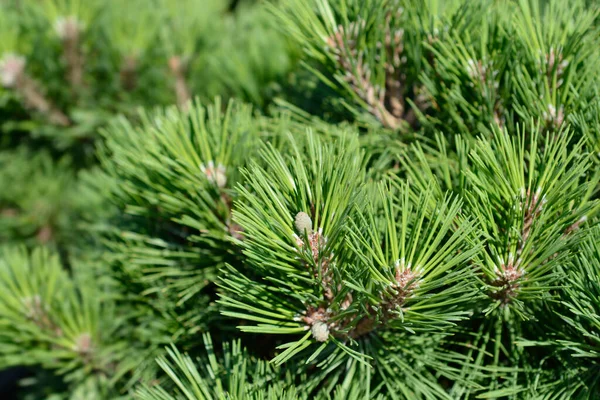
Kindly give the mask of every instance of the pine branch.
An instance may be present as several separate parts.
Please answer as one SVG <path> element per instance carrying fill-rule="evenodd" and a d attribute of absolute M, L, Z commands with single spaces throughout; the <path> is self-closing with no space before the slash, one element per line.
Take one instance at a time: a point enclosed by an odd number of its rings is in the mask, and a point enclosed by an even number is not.
<path fill-rule="evenodd" d="M 481 261 L 491 295 L 497 299 L 497 306 L 515 301 L 516 310 L 521 309 L 521 301 L 538 298 L 558 281 L 554 266 L 567 254 L 569 242 L 564 238 L 597 210 L 596 201 L 588 200 L 590 189 L 595 186 L 594 181 L 581 180 L 591 166 L 588 154 L 582 152 L 582 142 L 570 149 L 568 145 L 572 138 L 567 131 L 562 131 L 556 138 L 540 135 L 538 127 L 533 126 L 527 130 L 523 129 L 514 140 L 505 132 L 496 132 L 496 140 L 490 141 L 482 138 L 471 152 L 472 170 L 466 172 L 467 189 L 479 197 L 470 196 L 468 200 L 471 211 L 477 218 L 481 227 L 481 237 L 487 241 L 486 250 Z"/>
<path fill-rule="evenodd" d="M 21 365 L 38 365 L 54 370 L 58 376 L 63 376 L 73 390 L 94 381 L 108 392 L 117 393 L 123 386 L 115 386 L 117 380 L 130 371 L 122 360 L 135 359 L 138 368 L 146 355 L 139 347 L 133 349 L 123 337 L 125 320 L 118 313 L 113 302 L 99 295 L 100 287 L 95 285 L 93 279 L 86 284 L 83 279 L 69 277 L 60 264 L 57 256 L 42 247 L 29 252 L 21 248 L 3 247 L 0 251 L 0 285 L 2 289 L 0 300 L 0 319 L 2 342 L 0 349 L 0 363 L 2 367 Z M 18 347 L 12 344 L 15 337 L 20 338 Z"/>
<path fill-rule="evenodd" d="M 175 346 L 167 349 L 167 355 L 157 359 L 158 364 L 169 379 L 165 386 L 161 385 L 146 386 L 139 389 L 136 396 L 143 400 L 152 400 L 182 399 L 195 400 L 224 399 L 234 398 L 239 399 L 253 399 L 257 398 L 272 399 L 298 399 L 296 392 L 288 383 L 279 382 L 277 378 L 281 373 L 264 361 L 252 359 L 246 351 L 242 349 L 239 341 L 224 344 L 223 355 L 217 359 L 210 335 L 203 335 L 203 339 L 206 350 L 201 363 L 195 364 L 191 357 L 180 353 Z"/>
<path fill-rule="evenodd" d="M 414 202 L 407 187 L 399 182 L 397 189 L 385 184 L 374 187 L 366 184 L 361 157 L 356 155 L 357 140 L 349 138 L 330 146 L 309 133 L 304 144 L 290 138 L 293 156 L 287 158 L 270 147 L 261 152 L 266 169 L 254 165 L 245 172 L 250 189 L 239 187 L 241 196 L 233 216 L 244 229 L 243 249 L 252 270 L 247 273 L 229 266 L 220 283 L 226 292 L 219 302 L 225 306 L 224 315 L 256 322 L 255 326 L 241 325 L 242 331 L 271 334 L 298 334 L 308 331 L 302 338 L 279 347 L 284 351 L 273 360 L 280 364 L 306 349 L 313 349 L 312 360 L 327 347 L 314 347 L 321 342 L 364 363 L 370 356 L 353 350 L 357 340 L 382 330 L 413 331 L 443 330 L 469 313 L 462 308 L 476 293 L 467 263 L 478 251 L 478 243 L 467 239 L 475 231 L 468 219 L 458 215 L 459 203 L 444 200 L 431 207 L 432 193 L 428 192 Z M 459 249 L 467 241 L 472 247 Z"/>
<path fill-rule="evenodd" d="M 5 53 L 0 61 L 0 76 L 3 86 L 7 88 L 12 89 L 22 97 L 27 107 L 33 109 L 46 117 L 50 123 L 62 126 L 67 126 L 71 125 L 70 119 L 61 111 L 54 106 L 39 89 L 39 84 L 32 79 L 25 71 L 26 61 L 24 57 L 15 54 Z"/>

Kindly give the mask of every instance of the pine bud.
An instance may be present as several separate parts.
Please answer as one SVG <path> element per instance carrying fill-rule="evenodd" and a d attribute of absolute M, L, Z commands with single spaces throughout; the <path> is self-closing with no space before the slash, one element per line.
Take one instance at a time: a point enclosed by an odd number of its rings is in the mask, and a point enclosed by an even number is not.
<path fill-rule="evenodd" d="M 312 232 L 312 221 L 308 214 L 304 212 L 299 212 L 295 217 L 295 226 L 298 232 L 303 234 L 305 230 L 309 234 L 313 233 Z"/>
<path fill-rule="evenodd" d="M 83 333 L 77 337 L 73 346 L 73 350 L 82 355 L 89 354 L 92 350 L 92 336 L 88 333 Z"/>
<path fill-rule="evenodd" d="M 66 17 L 60 17 L 55 21 L 54 28 L 56 33 L 61 40 L 66 40 L 71 39 L 78 36 L 83 29 L 83 23 L 79 22 L 76 17 L 72 16 Z"/>
<path fill-rule="evenodd" d="M 6 53 L 0 61 L 0 81 L 3 86 L 7 88 L 11 88 L 15 87 L 20 79 L 24 72 L 26 62 L 24 57 L 16 54 L 10 53 Z"/>
<path fill-rule="evenodd" d="M 314 339 L 320 342 L 324 342 L 328 340 L 329 334 L 329 329 L 326 323 L 321 321 L 317 321 L 312 325 L 311 330 L 312 335 Z"/>
<path fill-rule="evenodd" d="M 209 161 L 207 166 L 201 164 L 201 169 L 204 174 L 209 181 L 214 183 L 220 188 L 224 188 L 227 183 L 226 168 L 221 164 L 217 164 L 216 168 L 213 161 Z"/>
<path fill-rule="evenodd" d="M 548 123 L 552 123 L 556 126 L 560 126 L 564 122 L 565 116 L 564 111 L 564 107 L 562 106 L 557 110 L 553 104 L 549 104 L 547 110 L 543 114 L 543 116 Z"/>
<path fill-rule="evenodd" d="M 36 294 L 36 295 L 30 297 L 26 297 L 21 300 L 24 308 L 24 312 L 27 317 L 31 319 L 36 319 L 43 315 L 44 311 L 44 305 L 40 296 Z"/>
<path fill-rule="evenodd" d="M 225 167 L 220 164 L 219 164 L 215 178 L 215 182 L 219 188 L 223 188 L 226 186 L 227 182 L 227 178 L 225 170 Z"/>

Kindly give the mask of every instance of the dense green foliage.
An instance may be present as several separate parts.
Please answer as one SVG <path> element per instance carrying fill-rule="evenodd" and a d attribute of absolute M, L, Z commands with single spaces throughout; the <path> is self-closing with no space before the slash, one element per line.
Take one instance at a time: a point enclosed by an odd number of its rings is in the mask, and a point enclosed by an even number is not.
<path fill-rule="evenodd" d="M 25 399 L 268 400 L 323 399 L 600 399 L 600 167 L 600 8 L 596 2 L 583 0 L 446 0 L 0 0 L 0 392 Z"/>

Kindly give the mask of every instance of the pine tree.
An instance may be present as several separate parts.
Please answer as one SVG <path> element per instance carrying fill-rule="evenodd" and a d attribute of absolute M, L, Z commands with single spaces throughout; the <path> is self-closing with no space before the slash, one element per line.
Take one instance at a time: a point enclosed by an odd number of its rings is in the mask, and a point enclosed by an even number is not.
<path fill-rule="evenodd" d="M 0 7 L 0 369 L 19 375 L 16 398 L 169 400 L 224 399 L 597 399 L 600 395 L 600 230 L 598 223 L 600 110 L 599 5 L 585 0 L 436 1 L 390 0 L 237 0 L 92 0 L 1 1 Z"/>

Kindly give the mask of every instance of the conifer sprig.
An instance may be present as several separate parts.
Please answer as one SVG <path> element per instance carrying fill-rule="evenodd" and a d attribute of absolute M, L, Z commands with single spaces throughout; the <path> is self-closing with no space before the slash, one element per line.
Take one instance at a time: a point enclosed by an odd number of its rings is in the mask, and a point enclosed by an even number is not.
<path fill-rule="evenodd" d="M 432 205 L 432 191 L 427 191 L 415 202 L 408 187 L 400 182 L 372 185 L 365 180 L 363 157 L 354 138 L 348 137 L 331 144 L 321 142 L 314 134 L 308 134 L 304 145 L 290 138 L 291 156 L 287 157 L 272 148 L 261 151 L 264 167 L 253 165 L 245 172 L 248 187 L 239 187 L 240 197 L 234 212 L 235 220 L 245 229 L 242 244 L 250 270 L 227 268 L 220 284 L 226 289 L 219 302 L 225 306 L 224 315 L 254 321 L 256 325 L 241 325 L 243 331 L 273 334 L 300 334 L 307 331 L 299 340 L 280 346 L 283 351 L 274 360 L 280 364 L 315 343 L 322 343 L 308 360 L 313 360 L 331 343 L 350 356 L 361 360 L 368 355 L 353 349 L 357 340 L 381 329 L 418 330 L 442 330 L 467 315 L 469 311 L 461 306 L 477 294 L 468 261 L 479 251 L 479 244 L 466 238 L 474 234 L 474 226 L 466 217 L 459 215 L 460 201 L 445 199 Z"/>
<path fill-rule="evenodd" d="M 577 112 L 582 98 L 590 96 L 600 77 L 600 72 L 598 60 L 599 56 L 595 50 L 594 38 L 598 36 L 598 28 L 595 22 L 600 11 L 596 8 L 590 7 L 583 1 L 575 1 L 568 3 L 553 0 L 545 7 L 539 2 L 528 0 L 520 0 L 518 6 L 515 21 L 515 32 L 523 44 L 519 50 L 519 62 L 512 73 L 515 86 L 515 112 L 525 121 L 535 118 L 552 130 L 558 130 L 572 112 Z M 572 23 L 577 18 L 577 24 Z"/>
<path fill-rule="evenodd" d="M 561 399 L 573 398 L 592 399 L 600 387 L 597 374 L 599 366 L 600 354 L 600 341 L 597 331 L 600 326 L 600 308 L 598 302 L 600 291 L 599 279 L 600 271 L 599 257 L 600 253 L 599 243 L 600 233 L 597 226 L 579 232 L 583 237 L 575 255 L 565 267 L 565 277 L 566 281 L 559 293 L 560 307 L 549 312 L 556 312 L 563 323 L 554 326 L 547 341 L 538 345 L 551 346 L 559 355 L 560 364 L 556 370 L 545 369 L 540 374 L 543 378 L 549 374 L 554 380 L 543 392 Z"/>
<path fill-rule="evenodd" d="M 189 355 L 180 353 L 174 346 L 167 348 L 167 354 L 157 359 L 158 364 L 168 377 L 168 381 L 163 385 L 148 386 L 137 391 L 138 398 L 145 400 L 171 400 L 175 399 L 198 400 L 227 399 L 265 399 L 273 400 L 277 399 L 292 400 L 300 398 L 282 375 L 281 371 L 264 361 L 253 359 L 247 351 L 241 347 L 241 342 L 223 343 L 223 356 L 218 356 L 215 352 L 210 336 L 205 334 L 203 339 L 206 350 L 204 357 L 196 364 Z"/>
<path fill-rule="evenodd" d="M 148 2 L 141 0 L 134 0 L 123 3 L 116 0 L 108 2 L 107 11 L 103 16 L 106 21 L 108 37 L 114 47 L 118 51 L 119 59 L 119 70 L 121 87 L 128 91 L 133 91 L 137 87 L 140 70 L 143 66 L 144 58 L 153 48 L 159 36 L 159 28 L 164 21 L 160 12 L 156 7 L 148 7 Z"/>
<path fill-rule="evenodd" d="M 218 266 L 240 259 L 240 253 L 235 243 L 241 239 L 242 229 L 232 220 L 231 209 L 237 194 L 233 187 L 244 179 L 238 170 L 247 164 L 256 151 L 259 135 L 252 117 L 252 108 L 233 101 L 222 112 L 222 103 L 218 100 L 209 107 L 195 106 L 187 112 L 174 108 L 141 115 L 142 126 L 135 127 L 123 118 L 105 131 L 106 146 L 101 157 L 112 182 L 110 199 L 123 217 L 122 224 L 114 229 L 109 239 L 109 245 L 114 251 L 113 259 L 118 265 L 124 281 L 137 286 L 138 294 L 170 316 L 171 321 L 179 326 L 176 330 L 194 334 L 206 326 L 207 304 L 209 300 L 201 294 L 216 279 Z M 197 305 L 203 312 L 184 311 L 187 301 Z M 142 150 L 148 155 L 140 161 L 138 154 Z"/>
<path fill-rule="evenodd" d="M 599 264 L 600 245 L 598 241 L 600 231 L 595 227 L 587 232 L 585 240 L 578 249 L 578 253 L 573 260 L 573 267 L 568 272 L 569 285 L 565 285 L 561 292 L 562 302 L 567 307 L 562 316 L 569 329 L 561 333 L 562 337 L 558 342 L 567 350 L 571 352 L 573 356 L 578 357 L 596 359 L 600 358 L 600 339 L 594 332 L 600 325 L 600 308 L 596 300 L 600 291 L 599 280 L 600 268 Z"/>
<path fill-rule="evenodd" d="M 101 3 L 95 0 L 43 0 L 43 14 L 47 21 L 50 28 L 61 42 L 64 61 L 66 65 L 67 73 L 66 78 L 75 94 L 78 94 L 84 84 L 84 71 L 86 62 L 83 45 L 83 38 L 101 9 Z"/>
<path fill-rule="evenodd" d="M 363 291 L 377 293 L 375 303 L 370 304 L 373 315 L 359 322 L 356 330 L 375 329 L 379 323 L 388 328 L 438 330 L 445 325 L 461 319 L 470 311 L 459 306 L 473 300 L 478 292 L 473 283 L 472 269 L 466 263 L 480 250 L 478 242 L 469 242 L 468 238 L 476 229 L 471 221 L 460 214 L 460 201 L 446 197 L 440 201 L 433 201 L 433 190 L 422 191 L 416 199 L 411 198 L 411 189 L 400 180 L 394 179 L 391 184 L 380 184 L 373 202 L 382 209 L 366 207 L 357 220 L 352 222 L 349 235 L 357 241 L 356 251 L 363 264 L 369 267 L 369 275 L 359 284 Z M 356 276 L 361 276 L 363 265 L 359 265 Z"/>
<path fill-rule="evenodd" d="M 71 125 L 69 118 L 48 99 L 39 83 L 28 74 L 28 54 L 31 46 L 19 38 L 24 35 L 18 21 L 19 14 L 7 6 L 0 4 L 0 33 L 3 38 L 0 48 L 0 87 L 13 91 L 22 99 L 25 105 L 47 118 L 50 123 L 65 126 Z"/>
<path fill-rule="evenodd" d="M 142 115 L 143 127 L 135 127 L 123 118 L 106 132 L 106 148 L 105 163 L 110 173 L 118 180 L 115 194 L 128 214 L 139 216 L 153 214 L 155 209 L 165 219 L 190 229 L 189 237 L 200 242 L 226 241 L 239 235 L 238 227 L 231 221 L 230 211 L 235 194 L 232 189 L 241 178 L 239 168 L 246 165 L 256 147 L 258 136 L 256 130 L 247 128 L 253 125 L 251 108 L 237 103 L 229 103 L 225 112 L 221 113 L 221 104 L 219 100 L 209 107 L 196 106 L 189 113 L 173 108 L 161 112 Z M 140 161 L 136 155 L 142 149 L 148 149 L 148 157 Z M 186 210 L 190 210 L 195 214 L 189 214 Z"/>
<path fill-rule="evenodd" d="M 405 42 L 404 16 L 400 7 L 393 2 L 380 3 L 371 1 L 363 2 L 342 0 L 338 1 L 319 0 L 306 2 L 291 0 L 285 2 L 284 6 L 276 11 L 284 26 L 297 41 L 304 46 L 306 55 L 327 68 L 327 75 L 322 73 L 315 68 L 313 72 L 328 85 L 338 89 L 349 98 L 348 107 L 358 115 L 364 110 L 378 123 L 388 128 L 403 129 L 415 121 L 415 113 L 408 108 L 407 97 L 411 92 L 412 79 L 411 70 L 406 64 L 411 62 L 403 51 Z"/>
<path fill-rule="evenodd" d="M 466 172 L 465 196 L 471 212 L 479 222 L 481 238 L 487 242 L 480 261 L 490 294 L 496 301 L 496 305 L 513 303 L 522 312 L 522 301 L 529 299 L 540 299 L 550 288 L 558 283 L 557 265 L 568 252 L 569 236 L 597 211 L 597 203 L 589 198 L 595 187 L 595 178 L 588 176 L 591 165 L 589 154 L 584 153 L 582 141 L 570 149 L 571 136 L 568 131 L 562 131 L 556 136 L 540 134 L 540 127 L 521 128 L 517 136 L 512 138 L 506 131 L 496 131 L 494 140 L 479 139 L 470 153 L 472 165 Z"/>
<path fill-rule="evenodd" d="M 142 365 L 147 354 L 140 348 L 131 348 L 123 338 L 123 334 L 128 331 L 126 318 L 117 310 L 116 303 L 107 296 L 100 296 L 101 287 L 92 280 L 85 280 L 78 274 L 71 278 L 62 267 L 57 256 L 44 248 L 37 248 L 30 252 L 23 248 L 3 246 L 0 250 L 0 285 L 2 292 L 0 299 L 0 321 L 2 341 L 0 348 L 0 366 L 37 365 L 52 369 L 68 383 L 72 391 L 77 392 L 83 387 L 92 387 L 99 392 L 91 392 L 93 396 L 116 396 L 123 387 L 115 385 L 119 379 Z M 19 346 L 12 343 L 13 337 L 19 337 Z"/>
<path fill-rule="evenodd" d="M 223 279 L 223 285 L 233 291 L 223 297 L 221 302 L 243 312 L 225 311 L 226 315 L 246 316 L 252 320 L 265 323 L 255 327 L 242 328 L 246 330 L 288 333 L 297 333 L 313 327 L 313 335 L 326 342 L 329 328 L 320 320 L 324 301 L 336 308 L 350 291 L 342 285 L 342 269 L 352 256 L 344 240 L 344 230 L 356 204 L 362 204 L 364 196 L 361 192 L 364 181 L 363 156 L 360 151 L 356 137 L 349 137 L 332 144 L 323 143 L 313 134 L 308 134 L 305 143 L 289 138 L 290 156 L 286 157 L 272 147 L 263 149 L 261 156 L 268 169 L 262 168 L 255 164 L 245 171 L 249 188 L 239 187 L 241 198 L 234 213 L 235 219 L 244 229 L 242 247 L 254 274 L 266 278 L 265 284 L 243 277 L 242 272 Z M 309 332 L 301 342 L 305 348 L 308 344 Z M 300 318 L 306 318 L 308 325 L 297 323 Z M 271 298 L 271 302 L 264 302 L 263 297 Z M 253 313 L 247 312 L 249 305 Z"/>

